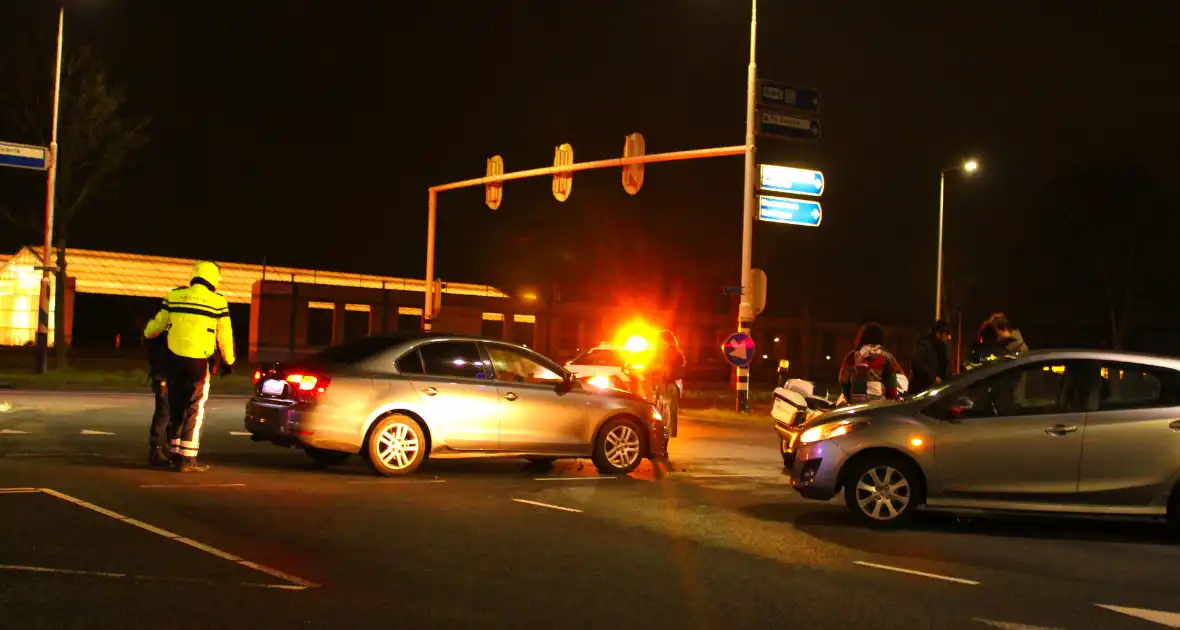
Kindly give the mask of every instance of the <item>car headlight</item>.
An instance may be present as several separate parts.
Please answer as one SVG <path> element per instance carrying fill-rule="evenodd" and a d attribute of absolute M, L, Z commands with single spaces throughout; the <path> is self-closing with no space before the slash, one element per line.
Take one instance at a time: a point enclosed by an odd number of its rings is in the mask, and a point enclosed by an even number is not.
<path fill-rule="evenodd" d="M 651 409 L 651 415 L 654 420 L 662 421 L 663 419 L 662 415 L 657 408 L 653 406 Z"/>
<path fill-rule="evenodd" d="M 799 440 L 801 444 L 808 444 L 824 440 L 832 439 L 846 435 L 850 432 L 868 424 L 862 420 L 847 420 L 844 421 L 819 425 L 806 430 L 800 435 Z"/>

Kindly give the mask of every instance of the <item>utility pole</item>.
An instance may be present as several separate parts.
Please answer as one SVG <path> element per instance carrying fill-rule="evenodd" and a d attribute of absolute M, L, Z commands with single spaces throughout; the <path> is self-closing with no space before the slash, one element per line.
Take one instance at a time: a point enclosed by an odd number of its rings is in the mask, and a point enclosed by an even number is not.
<path fill-rule="evenodd" d="M 51 281 L 51 272 L 56 271 L 56 266 L 50 266 L 54 223 L 55 197 L 58 154 L 58 129 L 64 22 L 64 6 L 59 11 L 56 64 L 54 85 L 52 126 L 48 168 L 44 242 L 43 246 L 39 300 L 38 325 L 36 336 L 38 351 L 36 368 L 39 374 L 48 373 L 49 321 L 50 317 Z M 61 343 L 62 331 L 56 330 L 57 343 Z M 57 304 L 55 308 L 64 308 L 63 304 Z"/>
<path fill-rule="evenodd" d="M 757 25 L 757 0 L 752 0 L 751 5 L 750 38 L 750 56 L 748 68 L 747 85 L 744 188 L 741 272 L 741 294 L 738 318 L 738 332 L 749 334 L 754 315 L 751 303 L 751 288 L 752 248 L 754 210 L 755 144 L 755 109 L 757 77 L 756 60 Z M 749 413 L 749 367 L 738 367 L 736 382 L 736 404 L 738 412 Z"/>

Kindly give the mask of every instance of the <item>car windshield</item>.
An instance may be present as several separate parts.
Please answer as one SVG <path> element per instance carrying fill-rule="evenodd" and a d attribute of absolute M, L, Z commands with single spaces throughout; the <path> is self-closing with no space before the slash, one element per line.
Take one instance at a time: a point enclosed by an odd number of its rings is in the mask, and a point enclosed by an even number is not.
<path fill-rule="evenodd" d="M 618 351 L 614 349 L 596 348 L 588 351 L 580 355 L 570 362 L 572 365 L 601 366 L 622 367 L 624 363 Z"/>
<path fill-rule="evenodd" d="M 324 365 L 325 364 L 348 365 L 367 360 L 409 340 L 409 335 L 376 335 L 350 340 L 307 357 L 306 362 Z"/>

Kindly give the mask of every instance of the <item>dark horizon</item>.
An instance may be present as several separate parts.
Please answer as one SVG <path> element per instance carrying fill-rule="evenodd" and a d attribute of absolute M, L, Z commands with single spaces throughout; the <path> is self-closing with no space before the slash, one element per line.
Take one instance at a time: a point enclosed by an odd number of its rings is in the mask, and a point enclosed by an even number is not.
<path fill-rule="evenodd" d="M 578 161 L 618 157 L 627 133 L 642 132 L 650 153 L 742 143 L 749 4 L 696 0 L 578 3 L 519 2 L 466 8 L 299 2 L 179 5 L 129 0 L 102 0 L 67 10 L 66 47 L 87 43 L 111 58 L 111 75 L 128 86 L 131 107 L 152 117 L 151 142 L 120 180 L 120 196 L 85 210 L 71 228 L 70 246 L 417 277 L 423 276 L 427 186 L 482 176 L 485 158 L 500 153 L 508 171 L 550 165 L 554 145 L 570 142 Z M 1108 328 L 1106 290 L 1084 251 L 1126 252 L 1100 266 L 1136 276 L 1134 319 L 1145 325 L 1176 320 L 1177 303 L 1166 290 L 1170 268 L 1166 240 L 1177 208 L 1180 127 L 1171 114 L 1170 79 L 1180 46 L 1170 31 L 1178 11 L 1166 1 L 1053 10 L 1010 1 L 987 12 L 930 2 L 891 11 L 857 4 L 764 0 L 760 3 L 759 77 L 820 89 L 824 138 L 816 145 L 759 139 L 759 162 L 815 167 L 825 172 L 824 221 L 819 228 L 756 224 L 754 262 L 770 276 L 769 311 L 851 321 L 870 319 L 925 326 L 933 314 L 939 170 L 971 155 L 983 165 L 973 182 L 947 176 L 946 271 L 948 285 L 972 281 L 965 306 L 970 321 L 999 309 L 1028 327 Z M 508 183 L 500 210 L 487 210 L 478 189 L 441 194 L 437 274 L 445 279 L 492 284 L 510 291 L 556 278 L 566 295 L 670 292 L 707 298 L 738 281 L 742 176 L 740 157 L 651 166 L 638 196 L 623 193 L 618 169 L 576 174 L 568 202 L 553 200 L 548 178 Z M 8 0 L 0 10 L 6 40 L 24 42 L 38 34 L 51 56 L 55 12 L 33 0 Z M 43 201 L 44 177 L 5 168 L 0 184 L 34 214 Z M 5 227 L 0 242 L 6 252 L 41 240 L 38 234 Z M 1130 252 L 1150 249 L 1162 257 L 1127 268 Z M 0 121 L 0 140 L 23 142 Z"/>

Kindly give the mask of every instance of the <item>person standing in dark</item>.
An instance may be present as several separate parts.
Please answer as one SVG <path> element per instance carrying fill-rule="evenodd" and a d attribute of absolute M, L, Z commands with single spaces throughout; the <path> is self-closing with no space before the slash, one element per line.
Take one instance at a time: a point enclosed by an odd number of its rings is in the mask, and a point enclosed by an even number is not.
<path fill-rule="evenodd" d="M 944 321 L 937 321 L 928 333 L 919 338 L 911 362 L 911 372 L 909 392 L 915 394 L 934 387 L 946 381 L 949 376 L 948 344 L 951 337 L 951 330 L 949 324 Z"/>
<path fill-rule="evenodd" d="M 839 381 L 844 398 L 849 404 L 860 404 L 883 399 L 896 400 L 899 396 L 897 376 L 903 372 L 900 365 L 891 353 L 884 349 L 885 337 L 885 329 L 876 323 L 867 323 L 860 330 L 854 343 L 854 349 L 843 359 L 839 372 Z"/>
<path fill-rule="evenodd" d="M 963 370 L 967 371 L 978 368 L 998 360 L 1003 357 L 1009 355 L 1004 343 L 996 326 L 988 321 L 980 330 L 979 335 L 964 364 Z"/>
<path fill-rule="evenodd" d="M 168 467 L 172 465 L 170 443 L 172 428 L 167 383 L 169 372 L 167 338 L 167 331 L 155 338 L 146 339 L 145 344 L 148 350 L 149 374 L 155 401 L 155 406 L 149 433 L 149 465 L 155 467 Z"/>

